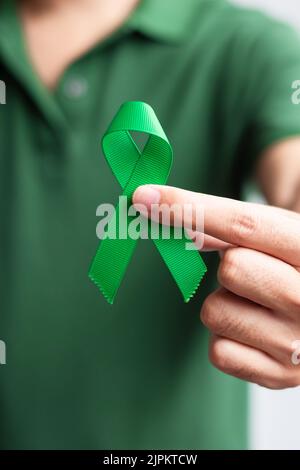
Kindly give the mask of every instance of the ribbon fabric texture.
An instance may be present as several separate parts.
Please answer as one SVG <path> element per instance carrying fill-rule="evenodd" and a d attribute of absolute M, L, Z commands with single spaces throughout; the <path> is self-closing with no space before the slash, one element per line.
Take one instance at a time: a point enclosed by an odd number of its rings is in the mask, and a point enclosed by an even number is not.
<path fill-rule="evenodd" d="M 133 194 L 138 186 L 146 184 L 166 184 L 172 164 L 173 158 L 172 148 L 153 110 L 148 104 L 141 102 L 125 102 L 113 119 L 102 140 L 102 149 L 108 164 L 123 190 L 122 196 L 127 196 L 129 205 Z M 128 231 L 129 223 L 138 216 L 127 217 L 127 227 L 119 227 L 119 214 L 120 208 L 118 204 L 113 216 L 108 223 L 106 232 L 108 233 L 112 223 L 118 234 L 121 228 L 125 236 L 112 238 L 106 237 L 101 241 L 89 271 L 89 277 L 98 287 L 108 302 L 112 304 L 138 241 L 130 237 Z M 198 251 L 194 250 L 186 250 L 186 243 L 190 241 L 184 233 L 181 239 L 174 237 L 174 228 L 170 227 L 170 236 L 167 240 L 160 236 L 153 241 L 182 293 L 185 302 L 189 301 L 195 293 L 206 271 L 206 267 Z M 143 150 L 139 150 L 132 137 L 131 132 L 139 132 L 148 134 L 148 139 Z"/>

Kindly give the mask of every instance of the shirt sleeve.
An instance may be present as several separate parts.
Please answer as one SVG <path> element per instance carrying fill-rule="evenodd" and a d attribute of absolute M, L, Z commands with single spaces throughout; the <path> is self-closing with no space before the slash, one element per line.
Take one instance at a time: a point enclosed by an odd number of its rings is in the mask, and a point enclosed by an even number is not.
<path fill-rule="evenodd" d="M 300 78 L 300 40 L 298 34 L 287 26 L 273 22 L 266 30 L 262 36 L 261 43 L 258 47 L 259 56 L 257 62 L 259 74 L 256 78 L 257 83 L 258 97 L 254 101 L 256 106 L 252 118 L 252 124 L 255 138 L 254 147 L 255 153 L 260 153 L 267 147 L 276 141 L 297 135 L 300 135 L 300 102 L 298 105 L 294 99 L 295 91 L 293 87 Z"/>
<path fill-rule="evenodd" d="M 240 61 L 239 84 L 239 94 L 241 105 L 245 108 L 244 121 L 245 125 L 244 134 L 241 138 L 240 155 L 241 163 L 249 170 L 267 147 L 279 141 L 300 135 L 300 94 L 297 90 L 300 78 L 300 35 L 286 24 L 278 22 L 260 14 L 256 16 L 250 14 L 249 22 L 244 18 L 245 24 L 240 23 L 238 39 L 241 50 L 244 51 L 243 57 Z"/>

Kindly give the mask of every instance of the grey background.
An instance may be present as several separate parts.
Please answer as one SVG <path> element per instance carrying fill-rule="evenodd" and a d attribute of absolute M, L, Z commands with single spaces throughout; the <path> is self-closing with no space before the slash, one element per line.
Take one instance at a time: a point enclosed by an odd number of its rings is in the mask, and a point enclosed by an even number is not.
<path fill-rule="evenodd" d="M 300 434 L 299 430 L 300 420 L 300 388 L 282 391 L 270 391 L 257 386 L 251 386 L 250 395 L 250 445 L 252 449 L 300 449 Z M 287 21 L 300 30 L 300 0 L 231 0 L 231 1 L 248 7 L 259 8 L 267 12 L 280 19 Z M 295 79 L 300 79 L 300 77 L 295 77 Z"/>

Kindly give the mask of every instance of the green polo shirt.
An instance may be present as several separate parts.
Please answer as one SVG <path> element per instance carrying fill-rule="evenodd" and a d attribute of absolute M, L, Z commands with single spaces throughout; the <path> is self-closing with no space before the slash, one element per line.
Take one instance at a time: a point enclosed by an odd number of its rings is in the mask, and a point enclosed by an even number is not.
<path fill-rule="evenodd" d="M 86 274 L 98 244 L 96 236 L 96 207 L 103 202 L 116 202 L 120 189 L 101 153 L 99 140 L 122 102 L 129 100 L 147 101 L 154 108 L 173 146 L 175 159 L 168 184 L 192 190 L 238 198 L 244 181 L 262 150 L 275 141 L 300 133 L 300 107 L 292 104 L 292 82 L 300 77 L 300 42 L 288 28 L 258 13 L 239 9 L 222 0 L 143 0 L 124 26 L 68 67 L 53 93 L 46 90 L 37 77 L 26 54 L 19 20 L 11 1 L 0 2 L 0 79 L 6 82 L 6 105 L 0 105 L 0 287 L 0 339 L 6 342 L 7 364 L 0 366 L 0 448 L 5 449 L 59 449 L 246 448 L 247 385 L 214 369 L 207 358 L 208 334 L 199 319 L 201 302 L 215 286 L 217 259 L 215 255 L 205 256 L 209 270 L 196 297 L 188 304 L 184 304 L 181 295 L 155 247 L 149 240 L 140 241 L 113 306 L 108 305 Z"/>

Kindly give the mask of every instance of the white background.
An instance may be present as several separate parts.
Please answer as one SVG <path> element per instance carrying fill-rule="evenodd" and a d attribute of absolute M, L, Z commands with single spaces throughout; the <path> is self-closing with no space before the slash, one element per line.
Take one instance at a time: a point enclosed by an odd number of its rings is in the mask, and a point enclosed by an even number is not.
<path fill-rule="evenodd" d="M 256 386 L 252 386 L 250 396 L 250 410 L 251 414 L 250 419 L 250 434 L 251 440 L 250 445 L 252 449 L 300 449 L 300 388 L 283 391 L 271 391 Z M 268 12 L 277 17 L 288 21 L 300 30 L 300 0 L 232 0 L 233 2 L 252 7 L 260 8 Z"/>

